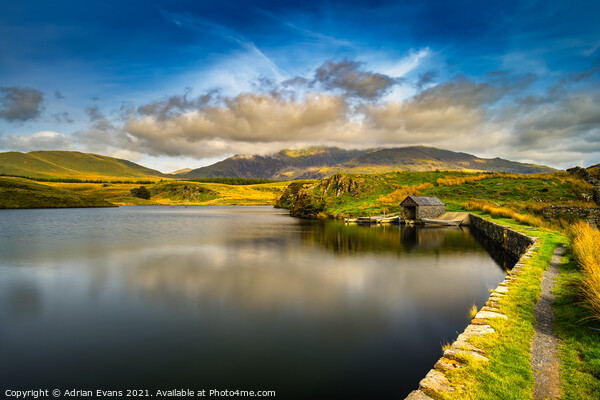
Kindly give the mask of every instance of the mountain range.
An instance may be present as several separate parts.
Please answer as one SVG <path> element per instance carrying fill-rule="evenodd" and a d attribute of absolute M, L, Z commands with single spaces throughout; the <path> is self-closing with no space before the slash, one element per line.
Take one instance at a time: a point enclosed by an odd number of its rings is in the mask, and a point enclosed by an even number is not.
<path fill-rule="evenodd" d="M 332 147 L 314 147 L 298 150 L 283 150 L 273 155 L 262 156 L 258 155 L 237 155 L 211 165 L 174 175 L 184 179 L 227 177 L 262 178 L 283 180 L 323 178 L 343 171 L 353 173 L 369 173 L 386 172 L 399 170 L 422 171 L 445 170 L 507 172 L 528 174 L 537 173 L 551 173 L 556 171 L 552 168 L 533 164 L 526 164 L 498 158 L 489 159 L 481 158 L 465 153 L 420 146 L 413 147 L 355 150 L 348 150 Z"/>
<path fill-rule="evenodd" d="M 313 147 L 297 150 L 284 150 L 272 155 L 237 155 L 211 165 L 193 170 L 185 169 L 166 174 L 126 160 L 101 155 L 67 151 L 37 151 L 28 153 L 12 152 L 0 153 L 0 175 L 11 175 L 50 179 L 55 178 L 100 179 L 114 178 L 127 179 L 150 179 L 165 178 L 186 179 L 232 177 L 284 180 L 323 178 L 343 171 L 353 173 L 372 173 L 402 170 L 417 171 L 447 170 L 460 171 L 485 171 L 523 173 L 550 173 L 556 171 L 552 168 L 533 164 L 526 164 L 498 158 L 486 159 L 463 153 L 422 146 L 413 147 L 358 150 L 348 150 L 332 147 Z"/>

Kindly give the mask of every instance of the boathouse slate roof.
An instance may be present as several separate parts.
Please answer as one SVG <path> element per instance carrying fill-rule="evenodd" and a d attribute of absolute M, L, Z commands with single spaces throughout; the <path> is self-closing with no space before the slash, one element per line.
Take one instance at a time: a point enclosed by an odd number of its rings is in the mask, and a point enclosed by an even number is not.
<path fill-rule="evenodd" d="M 420 196 L 409 196 L 400 204 L 402 204 L 409 198 L 413 200 L 417 205 L 422 206 L 443 206 L 445 205 L 441 200 L 436 197 Z"/>

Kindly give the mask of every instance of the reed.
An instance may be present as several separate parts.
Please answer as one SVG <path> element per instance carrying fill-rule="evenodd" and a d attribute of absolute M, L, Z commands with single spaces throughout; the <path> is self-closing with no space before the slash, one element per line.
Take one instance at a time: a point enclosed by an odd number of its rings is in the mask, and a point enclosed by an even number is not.
<path fill-rule="evenodd" d="M 590 226 L 586 223 L 581 221 L 574 224 L 571 230 L 571 241 L 574 255 L 582 270 L 582 277 L 579 283 L 586 307 L 590 310 L 593 319 L 600 321 L 600 232 Z"/>

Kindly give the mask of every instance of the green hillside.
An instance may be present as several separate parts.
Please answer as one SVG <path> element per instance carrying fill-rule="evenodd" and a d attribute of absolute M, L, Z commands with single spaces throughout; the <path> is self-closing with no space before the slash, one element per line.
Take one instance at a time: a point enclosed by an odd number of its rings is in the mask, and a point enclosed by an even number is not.
<path fill-rule="evenodd" d="M 438 196 L 447 206 L 447 210 L 454 211 L 462 210 L 468 202 L 499 207 L 507 207 L 525 212 L 540 213 L 543 205 L 557 203 L 582 203 L 582 193 L 591 193 L 592 187 L 579 177 L 570 175 L 564 172 L 547 175 L 535 175 L 492 173 L 434 172 L 399 172 L 379 174 L 351 174 L 341 173 L 323 180 L 292 183 L 278 202 L 277 206 L 289 209 L 292 215 L 312 216 L 323 215 L 337 217 L 364 216 L 400 212 L 400 203 L 409 195 Z"/>
<path fill-rule="evenodd" d="M 77 193 L 71 191 L 36 183 L 26 179 L 9 177 L 0 177 L 0 209 L 21 208 L 54 208 L 87 207 L 110 207 L 114 205 L 98 197 Z"/>
<path fill-rule="evenodd" d="M 129 161 L 101 155 L 67 151 L 38 151 L 28 153 L 12 152 L 0 153 L 0 174 L 38 178 L 75 178 L 79 179 L 140 178 L 155 179 L 165 176 L 158 171 L 144 167 Z"/>

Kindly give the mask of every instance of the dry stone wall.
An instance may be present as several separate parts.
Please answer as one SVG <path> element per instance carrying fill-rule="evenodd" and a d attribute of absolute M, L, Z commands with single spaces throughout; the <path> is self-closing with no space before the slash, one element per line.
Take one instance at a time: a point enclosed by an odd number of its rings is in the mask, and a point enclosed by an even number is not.
<path fill-rule="evenodd" d="M 544 217 L 555 218 L 570 215 L 581 218 L 592 220 L 596 225 L 600 225 L 600 207 L 586 207 L 580 206 L 558 205 L 550 205 L 542 209 Z"/>

